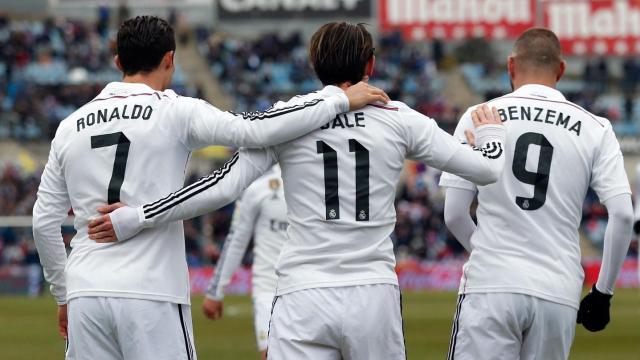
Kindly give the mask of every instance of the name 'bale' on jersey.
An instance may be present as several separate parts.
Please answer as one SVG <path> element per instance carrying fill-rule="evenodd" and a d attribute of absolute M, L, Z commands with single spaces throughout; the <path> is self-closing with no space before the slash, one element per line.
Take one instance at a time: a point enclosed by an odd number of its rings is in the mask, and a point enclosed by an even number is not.
<path fill-rule="evenodd" d="M 631 193 L 620 148 L 610 123 L 605 119 L 594 115 L 566 100 L 559 91 L 540 85 L 525 85 L 512 93 L 490 101 L 488 105 L 497 107 L 502 120 L 507 128 L 505 169 L 499 181 L 490 185 L 478 187 L 477 229 L 471 238 L 472 252 L 469 260 L 465 265 L 460 287 L 460 293 L 487 292 L 513 292 L 531 295 L 577 308 L 584 276 L 580 262 L 579 229 L 583 204 L 588 188 L 592 186 L 602 202 L 619 194 Z M 440 182 L 441 186 L 475 190 L 476 186 L 454 175 L 444 174 Z M 470 108 L 461 119 L 454 135 L 464 142 L 464 130 L 472 127 Z"/>

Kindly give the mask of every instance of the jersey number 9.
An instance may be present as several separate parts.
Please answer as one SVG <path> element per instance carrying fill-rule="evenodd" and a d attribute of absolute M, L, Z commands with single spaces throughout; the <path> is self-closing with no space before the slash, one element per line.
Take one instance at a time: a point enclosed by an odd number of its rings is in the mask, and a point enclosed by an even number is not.
<path fill-rule="evenodd" d="M 523 210 L 529 211 L 538 209 L 544 205 L 546 198 L 548 188 L 550 171 L 553 154 L 553 147 L 543 134 L 529 132 L 520 136 L 516 142 L 512 168 L 514 176 L 520 181 L 534 186 L 534 192 L 533 197 L 529 198 L 517 196 L 515 200 L 517 205 Z M 538 164 L 536 173 L 526 170 L 526 162 L 530 145 L 538 145 L 540 149 Z"/>

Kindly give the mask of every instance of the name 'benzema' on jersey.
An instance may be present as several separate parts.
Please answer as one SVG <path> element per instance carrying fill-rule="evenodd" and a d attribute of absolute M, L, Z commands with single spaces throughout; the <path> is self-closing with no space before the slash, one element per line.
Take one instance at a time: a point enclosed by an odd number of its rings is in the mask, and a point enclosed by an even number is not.
<path fill-rule="evenodd" d="M 516 106 L 509 106 L 505 107 L 497 108 L 502 121 L 531 121 L 558 126 L 573 132 L 579 137 L 582 125 L 581 120 L 572 120 L 570 115 L 566 115 L 560 111 L 546 107 Z"/>

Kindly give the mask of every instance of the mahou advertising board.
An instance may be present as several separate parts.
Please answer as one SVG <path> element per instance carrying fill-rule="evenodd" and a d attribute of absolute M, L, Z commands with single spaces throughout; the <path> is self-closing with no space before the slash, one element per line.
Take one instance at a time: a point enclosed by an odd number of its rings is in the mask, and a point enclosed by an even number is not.
<path fill-rule="evenodd" d="M 609 55 L 635 55 L 640 54 L 640 0 L 548 0 L 543 2 L 544 25 L 554 31 L 560 39 L 565 54 L 582 55 L 586 54 Z"/>
<path fill-rule="evenodd" d="M 560 38 L 564 53 L 568 55 L 614 55 L 623 56 L 640 54 L 640 0 L 380 0 L 380 25 L 383 30 L 400 30 L 405 38 L 415 40 L 437 38 L 451 40 L 478 37 L 489 39 L 514 39 L 525 30 L 534 26 L 542 26 L 552 29 Z"/>
<path fill-rule="evenodd" d="M 472 37 L 482 37 L 493 39 L 516 38 L 521 32 L 535 25 L 535 16 L 536 0 L 380 0 L 380 25 L 383 30 L 400 30 L 406 38 L 416 40 L 428 38 L 453 39 L 460 39 Z"/>

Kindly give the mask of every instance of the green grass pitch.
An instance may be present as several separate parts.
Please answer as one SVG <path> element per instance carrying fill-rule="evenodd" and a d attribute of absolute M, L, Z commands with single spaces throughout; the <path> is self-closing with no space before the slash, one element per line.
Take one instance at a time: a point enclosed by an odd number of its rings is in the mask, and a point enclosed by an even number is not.
<path fill-rule="evenodd" d="M 56 334 L 56 306 L 50 297 L 35 299 L 16 297 L 1 297 L 0 302 L 0 358 L 8 360 L 32 360 L 63 359 L 64 343 Z M 216 322 L 205 319 L 201 312 L 202 297 L 194 297 L 192 307 L 198 356 L 201 359 L 229 360 L 258 359 L 254 343 L 251 302 L 249 297 L 228 297 L 225 304 L 225 317 Z M 570 359 L 583 360 L 606 360 L 613 359 L 640 360 L 640 290 L 618 290 L 614 299 L 612 309 L 612 321 L 604 332 L 590 333 L 579 326 Z M 453 292 L 404 293 L 404 314 L 408 359 L 445 359 L 456 298 Z"/>

